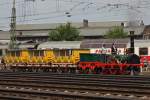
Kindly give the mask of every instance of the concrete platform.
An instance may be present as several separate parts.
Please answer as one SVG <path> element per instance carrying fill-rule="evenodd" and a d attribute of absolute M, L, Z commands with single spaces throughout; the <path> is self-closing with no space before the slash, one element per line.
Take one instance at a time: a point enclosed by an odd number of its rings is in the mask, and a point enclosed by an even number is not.
<path fill-rule="evenodd" d="M 150 67 L 145 67 L 147 68 L 143 68 L 141 74 L 142 75 L 146 75 L 150 76 Z"/>

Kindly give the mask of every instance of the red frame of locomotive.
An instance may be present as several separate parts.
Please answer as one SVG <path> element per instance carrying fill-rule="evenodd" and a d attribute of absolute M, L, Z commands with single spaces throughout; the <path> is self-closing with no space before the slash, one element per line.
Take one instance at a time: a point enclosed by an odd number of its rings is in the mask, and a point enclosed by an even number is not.
<path fill-rule="evenodd" d="M 118 66 L 116 67 L 124 68 L 122 67 L 133 66 L 140 67 L 144 67 L 144 64 L 143 63 L 139 64 L 116 64 L 110 63 L 112 64 L 107 64 L 99 62 L 80 62 L 79 65 L 82 69 L 84 69 L 88 68 L 93 69 L 97 67 L 99 68 L 104 67 L 113 67 L 111 68 Z"/>

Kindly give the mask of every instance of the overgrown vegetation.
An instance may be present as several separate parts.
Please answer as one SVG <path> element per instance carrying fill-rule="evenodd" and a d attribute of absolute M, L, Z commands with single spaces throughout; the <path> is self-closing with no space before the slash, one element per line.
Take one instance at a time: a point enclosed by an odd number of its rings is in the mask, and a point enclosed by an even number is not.
<path fill-rule="evenodd" d="M 57 30 L 53 30 L 49 32 L 49 41 L 73 41 L 80 40 L 79 33 L 80 33 L 77 28 L 76 28 L 70 25 L 72 24 L 68 23 L 67 24 L 58 26 L 56 29 Z"/>

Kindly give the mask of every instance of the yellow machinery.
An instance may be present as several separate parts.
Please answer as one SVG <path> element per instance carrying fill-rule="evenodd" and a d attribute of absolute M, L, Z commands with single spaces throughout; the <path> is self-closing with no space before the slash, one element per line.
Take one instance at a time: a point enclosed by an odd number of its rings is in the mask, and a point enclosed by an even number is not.
<path fill-rule="evenodd" d="M 63 65 L 61 66 L 72 65 L 76 65 L 79 61 L 80 52 L 81 53 L 90 53 L 90 50 L 88 49 L 47 49 L 49 50 L 45 49 L 47 50 L 13 50 L 7 51 L 5 56 L 4 59 L 6 63 L 6 65 L 11 66 L 15 66 L 15 68 L 17 68 L 21 66 L 24 66 L 25 69 L 29 64 L 31 68 L 39 66 L 43 68 L 46 66 L 51 67 L 53 67 L 53 65 L 57 65 L 58 66 Z"/>

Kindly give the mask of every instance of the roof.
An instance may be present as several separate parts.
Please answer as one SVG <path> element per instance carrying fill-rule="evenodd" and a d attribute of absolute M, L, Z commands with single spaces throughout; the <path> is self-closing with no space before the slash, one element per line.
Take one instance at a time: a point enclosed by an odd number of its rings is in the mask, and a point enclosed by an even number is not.
<path fill-rule="evenodd" d="M 19 37 L 24 36 L 47 36 L 49 32 L 50 31 L 46 31 L 40 30 L 42 31 L 38 30 L 40 31 L 19 31 L 17 32 L 17 36 L 21 36 Z"/>
<path fill-rule="evenodd" d="M 101 27 L 97 28 L 91 28 L 93 29 L 89 28 L 86 28 L 80 29 L 80 36 L 101 36 L 106 35 L 106 31 L 107 32 L 111 29 L 113 28 L 111 27 L 112 28 L 107 27 Z M 141 35 L 143 33 L 144 27 L 142 26 L 139 26 L 135 27 L 131 27 L 133 28 L 127 27 L 125 27 L 124 30 L 126 33 L 127 31 L 129 36 L 131 30 L 134 30 L 135 31 L 135 35 Z"/>
<path fill-rule="evenodd" d="M 134 41 L 135 45 L 134 43 L 135 47 L 149 47 L 150 45 L 150 40 L 136 40 Z"/>
<path fill-rule="evenodd" d="M 144 30 L 143 33 L 144 34 L 150 34 L 150 25 L 146 25 Z"/>
<path fill-rule="evenodd" d="M 10 38 L 10 32 L 8 31 L 0 31 L 0 40 L 9 40 Z"/>
<path fill-rule="evenodd" d="M 59 26 L 61 25 L 65 25 L 67 23 L 52 23 L 48 24 L 22 24 L 16 25 L 16 30 L 47 30 L 54 29 Z M 77 28 L 79 28 L 83 26 L 81 23 L 74 23 L 71 25 Z"/>
<path fill-rule="evenodd" d="M 80 29 L 80 36 L 100 36 L 105 35 L 105 33 L 110 29 L 108 28 L 91 28 L 93 29 L 89 28 L 83 28 L 85 29 Z"/>
<path fill-rule="evenodd" d="M 47 42 L 41 43 L 38 47 L 38 49 L 52 49 L 56 48 L 61 49 L 73 49 L 71 48 L 75 49 L 79 49 L 80 47 L 80 45 L 81 41 L 53 41 L 51 42 Z"/>
<path fill-rule="evenodd" d="M 8 45 L 0 45 L 0 49 L 8 49 Z"/>
<path fill-rule="evenodd" d="M 89 28 L 83 28 L 79 29 L 80 33 L 80 36 L 101 36 L 106 35 L 104 34 L 112 28 L 105 27 L 95 28 L 97 27 L 93 28 L 87 27 Z M 17 35 L 21 37 L 22 36 L 48 36 L 49 30 L 45 31 L 22 31 L 22 35 Z M 134 27 L 133 29 L 131 28 L 124 28 L 125 31 L 129 33 L 129 31 L 134 30 L 135 31 L 135 35 L 139 35 L 142 34 L 142 33 L 144 29 L 144 27 Z"/>
<path fill-rule="evenodd" d="M 19 49 L 25 49 L 30 48 L 34 48 L 36 46 L 33 44 L 20 44 L 19 47 Z"/>
<path fill-rule="evenodd" d="M 104 45 L 102 44 L 105 44 L 106 48 L 111 48 L 113 42 L 114 44 L 115 42 L 115 46 L 118 48 L 126 48 L 128 43 L 129 43 L 129 39 L 114 39 L 116 40 L 112 39 L 90 39 L 86 40 L 83 40 L 81 44 L 81 48 L 100 48 Z"/>
<path fill-rule="evenodd" d="M 124 28 L 124 31 L 128 32 L 128 35 L 130 31 L 135 31 L 135 33 L 133 34 L 137 35 L 141 35 L 143 33 L 145 26 L 138 26 L 134 27 L 130 27 Z"/>
<path fill-rule="evenodd" d="M 16 25 L 16 30 L 45 30 L 54 29 L 60 25 L 63 25 L 67 23 L 46 23 L 44 24 L 20 24 Z M 108 27 L 121 26 L 121 25 L 123 22 L 125 27 L 129 26 L 129 21 L 107 21 L 105 22 L 88 22 L 88 27 L 91 28 L 95 27 L 94 28 L 96 27 L 99 28 L 99 27 L 104 28 Z M 71 22 L 71 25 L 77 28 L 83 28 L 84 26 L 83 22 Z M 134 26 L 139 26 L 140 21 L 135 21 Z"/>
<path fill-rule="evenodd" d="M 11 41 L 9 40 L 0 40 L 0 45 L 4 45 L 9 43 Z"/>
<path fill-rule="evenodd" d="M 131 27 L 129 27 L 129 22 L 125 21 L 109 21 L 107 22 L 90 22 L 88 23 L 88 27 L 84 27 L 83 23 L 81 22 L 76 23 L 72 23 L 72 27 L 73 26 L 79 29 L 80 33 L 80 36 L 100 36 L 105 35 L 106 32 L 115 26 L 121 26 L 122 23 L 124 23 L 124 30 L 129 33 L 129 31 L 133 30 L 135 31 L 135 35 L 140 35 L 142 32 L 143 34 L 144 26 L 140 26 L 138 23 L 138 20 L 136 24 L 135 22 L 134 25 L 131 29 Z M 64 25 L 66 23 L 52 23 L 50 24 L 22 24 L 15 26 L 18 28 L 15 30 L 23 32 L 22 33 L 22 35 L 39 36 L 47 36 L 50 30 L 53 30 L 60 25 Z"/>

